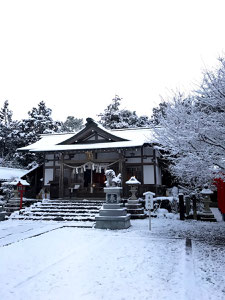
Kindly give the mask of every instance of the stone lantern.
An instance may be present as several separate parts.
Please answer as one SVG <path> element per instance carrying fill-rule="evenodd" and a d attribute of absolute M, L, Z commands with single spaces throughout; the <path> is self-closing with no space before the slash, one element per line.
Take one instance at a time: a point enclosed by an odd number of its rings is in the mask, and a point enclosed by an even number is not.
<path fill-rule="evenodd" d="M 203 198 L 203 202 L 204 206 L 203 211 L 201 214 L 201 221 L 207 221 L 216 222 L 216 220 L 209 206 L 211 202 L 210 195 L 214 194 L 213 193 L 213 191 L 211 189 L 210 190 L 206 184 L 200 193 L 202 194 Z"/>
<path fill-rule="evenodd" d="M 126 205 L 127 211 L 131 216 L 132 219 L 143 219 L 147 217 L 147 214 L 144 213 L 144 209 L 139 201 L 136 196 L 137 191 L 138 189 L 138 185 L 142 184 L 133 176 L 127 181 L 126 180 L 126 184 L 130 186 L 131 197 L 128 199 L 128 203 Z"/>
<path fill-rule="evenodd" d="M 136 176 L 132 176 L 127 182 L 126 180 L 126 184 L 130 186 L 131 197 L 128 199 L 134 201 L 133 203 L 138 203 L 137 200 L 138 202 L 136 195 L 138 187 L 138 185 L 142 184 L 134 177 Z"/>

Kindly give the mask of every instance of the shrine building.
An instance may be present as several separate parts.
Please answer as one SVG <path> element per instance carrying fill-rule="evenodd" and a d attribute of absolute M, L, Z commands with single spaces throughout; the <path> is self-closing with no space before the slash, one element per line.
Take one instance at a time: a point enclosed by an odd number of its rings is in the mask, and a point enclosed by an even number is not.
<path fill-rule="evenodd" d="M 90 118 L 88 118 L 84 128 L 79 131 L 74 133 L 58 134 L 48 134 L 42 135 L 40 140 L 35 143 L 17 150 L 22 151 L 26 151 L 34 153 L 42 153 L 44 156 L 43 181 L 43 185 L 50 193 L 50 199 L 65 198 L 104 198 L 105 196 L 103 189 L 105 185 L 105 171 L 108 169 L 113 169 L 117 175 L 121 173 L 123 192 L 123 197 L 128 197 L 129 193 L 129 188 L 125 183 L 131 176 L 135 176 L 141 183 L 139 187 L 139 194 L 141 197 L 144 192 L 149 191 L 161 194 L 162 188 L 162 180 L 160 162 L 160 156 L 154 141 L 152 130 L 147 128 L 116 129 L 112 130 L 106 129 L 101 125 Z"/>

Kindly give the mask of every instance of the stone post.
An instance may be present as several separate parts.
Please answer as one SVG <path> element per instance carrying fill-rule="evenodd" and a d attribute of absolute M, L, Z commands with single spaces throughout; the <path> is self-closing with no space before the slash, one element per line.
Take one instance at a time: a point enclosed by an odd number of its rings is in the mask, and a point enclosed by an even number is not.
<path fill-rule="evenodd" d="M 184 208 L 184 195 L 183 194 L 179 194 L 179 202 L 180 216 L 180 220 L 184 220 L 185 219 Z"/>

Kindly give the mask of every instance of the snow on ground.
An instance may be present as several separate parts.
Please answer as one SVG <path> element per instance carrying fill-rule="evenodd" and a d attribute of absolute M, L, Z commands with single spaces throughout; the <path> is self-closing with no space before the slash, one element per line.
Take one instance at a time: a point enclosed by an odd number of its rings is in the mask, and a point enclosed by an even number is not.
<path fill-rule="evenodd" d="M 112 231 L 91 228 L 91 223 L 87 224 L 88 228 L 75 228 L 76 224 L 83 226 L 87 223 L 65 222 L 4 221 L 0 223 L 0 300 L 30 299 L 54 300 L 61 299 L 95 300 L 104 299 L 110 300 L 143 299 L 187 299 L 214 300 L 225 299 L 225 277 L 224 273 L 225 257 L 225 222 L 212 223 L 192 221 L 182 221 L 171 219 L 152 219 L 152 231 L 148 231 L 148 219 L 131 221 L 132 225 L 129 229 Z"/>

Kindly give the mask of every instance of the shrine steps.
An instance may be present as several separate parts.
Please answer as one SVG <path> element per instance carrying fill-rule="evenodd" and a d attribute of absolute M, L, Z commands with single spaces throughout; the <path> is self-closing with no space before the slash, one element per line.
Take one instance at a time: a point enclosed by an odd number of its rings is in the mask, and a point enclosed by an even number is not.
<path fill-rule="evenodd" d="M 34 204 L 30 207 L 15 212 L 9 216 L 9 219 L 24 220 L 44 220 L 65 221 L 90 221 L 95 222 L 95 216 L 98 215 L 100 209 L 104 201 L 98 200 L 67 200 L 61 199 L 63 200 L 44 200 L 40 202 Z"/>
<path fill-rule="evenodd" d="M 6 214 L 9 215 L 13 213 L 14 211 L 18 211 L 20 208 L 20 198 L 11 198 L 13 199 L 9 199 L 4 208 L 5 208 Z M 24 198 L 22 204 L 22 208 L 25 209 L 25 208 L 30 206 L 36 202 L 36 199 L 28 199 Z"/>

